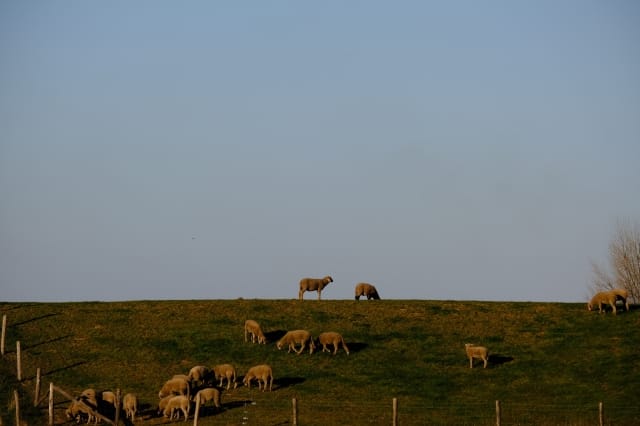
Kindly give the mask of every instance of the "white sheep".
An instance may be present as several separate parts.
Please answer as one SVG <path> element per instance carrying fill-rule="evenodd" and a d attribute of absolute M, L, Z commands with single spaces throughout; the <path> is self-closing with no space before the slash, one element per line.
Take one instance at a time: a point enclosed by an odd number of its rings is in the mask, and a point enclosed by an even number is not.
<path fill-rule="evenodd" d="M 256 338 L 259 345 L 260 344 L 266 344 L 266 338 L 258 322 L 250 319 L 245 321 L 244 330 L 244 336 L 245 342 L 248 342 L 248 336 L 251 335 L 251 342 L 255 344 Z"/>
<path fill-rule="evenodd" d="M 482 346 L 477 346 L 470 343 L 465 343 L 465 350 L 470 363 L 470 368 L 473 368 L 473 359 L 476 358 L 481 359 L 484 363 L 484 368 L 486 368 L 488 363 L 489 353 L 487 348 Z"/>
<path fill-rule="evenodd" d="M 336 355 L 340 344 L 341 344 L 348 356 L 350 354 L 349 350 L 341 334 L 334 332 L 322 332 L 318 337 L 319 345 L 322 345 L 322 352 L 331 352 L 327 346 L 332 344 L 334 347 L 333 355 Z"/>
<path fill-rule="evenodd" d="M 116 403 L 116 396 L 114 392 L 110 391 L 103 391 L 100 396 L 100 399 L 105 403 L 109 404 L 110 407 L 115 407 Z"/>
<path fill-rule="evenodd" d="M 171 421 L 174 417 L 174 414 L 176 414 L 176 419 L 180 419 L 180 411 L 182 411 L 186 422 L 188 418 L 190 409 L 190 402 L 188 397 L 183 395 L 173 396 L 168 402 L 163 412 L 164 417 L 168 417 Z"/>
<path fill-rule="evenodd" d="M 310 354 L 312 354 L 315 348 L 315 343 L 314 345 L 313 339 L 309 331 L 305 330 L 293 330 L 287 332 L 277 343 L 276 345 L 279 350 L 283 348 L 285 344 L 288 345 L 288 354 L 292 350 L 300 355 L 308 344 L 310 350 Z M 296 350 L 295 345 L 297 344 L 301 344 L 300 350 Z"/>
<path fill-rule="evenodd" d="M 66 411 L 66 417 L 70 420 L 74 420 L 78 423 L 84 420 L 88 423 L 95 419 L 97 424 L 97 419 L 95 418 L 94 413 L 95 407 L 91 407 L 86 401 L 79 397 L 71 401 L 71 402 Z"/>
<path fill-rule="evenodd" d="M 219 386 L 223 388 L 223 382 L 225 378 L 227 381 L 227 385 L 226 389 L 229 390 L 233 381 L 234 386 L 234 390 L 237 386 L 236 377 L 236 371 L 233 365 L 229 364 L 221 364 L 213 367 L 214 377 L 215 375 L 215 380 L 219 380 Z"/>
<path fill-rule="evenodd" d="M 128 393 L 123 396 L 122 402 L 122 406 L 125 412 L 126 418 L 130 418 L 133 423 L 137 412 L 138 403 L 137 396 L 132 393 Z"/>
<path fill-rule="evenodd" d="M 299 283 L 299 300 L 303 300 L 303 296 L 304 292 L 309 291 L 318 291 L 318 300 L 321 300 L 321 292 L 329 283 L 333 282 L 332 276 L 326 276 L 323 278 L 302 278 Z"/>
<path fill-rule="evenodd" d="M 215 388 L 203 388 L 197 392 L 194 400 L 197 405 L 199 400 L 201 407 L 209 401 L 213 401 L 214 406 L 219 409 L 221 406 L 221 394 L 219 390 Z"/>
<path fill-rule="evenodd" d="M 159 415 L 163 415 L 165 409 L 168 404 L 169 400 L 175 396 L 177 395 L 171 394 L 160 399 L 159 403 L 158 404 L 158 409 L 157 414 Z"/>
<path fill-rule="evenodd" d="M 359 300 L 360 296 L 366 296 L 368 300 L 372 299 L 376 300 L 380 299 L 377 289 L 373 285 L 366 283 L 358 283 L 355 288 L 355 300 Z"/>
<path fill-rule="evenodd" d="M 269 386 L 269 391 L 273 390 L 272 389 L 272 385 L 274 380 L 273 376 L 272 369 L 269 365 L 261 364 L 250 368 L 243 378 L 243 382 L 249 389 L 252 380 L 255 379 L 258 383 L 259 390 L 266 391 L 267 385 Z M 261 385 L 265 385 L 262 387 Z"/>
<path fill-rule="evenodd" d="M 188 375 L 189 380 L 192 385 L 203 385 L 209 376 L 210 372 L 208 368 L 202 365 L 198 365 L 191 368 Z"/>
<path fill-rule="evenodd" d="M 190 396 L 190 386 L 189 382 L 181 378 L 172 378 L 166 382 L 162 387 L 158 395 L 160 399 L 161 399 L 169 395 L 184 395 L 188 397 Z"/>

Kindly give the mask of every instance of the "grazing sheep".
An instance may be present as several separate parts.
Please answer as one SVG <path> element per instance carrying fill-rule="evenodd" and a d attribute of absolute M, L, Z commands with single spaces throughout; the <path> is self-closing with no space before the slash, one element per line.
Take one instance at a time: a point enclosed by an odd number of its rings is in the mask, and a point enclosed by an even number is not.
<path fill-rule="evenodd" d="M 158 416 L 163 415 L 165 409 L 168 404 L 169 400 L 175 396 L 177 395 L 171 394 L 162 398 L 161 398 L 158 404 L 158 409 L 157 414 L 160 415 Z"/>
<path fill-rule="evenodd" d="M 283 345 L 288 345 L 288 354 L 292 350 L 299 355 L 301 354 L 307 345 L 309 345 L 310 353 L 311 355 L 315 349 L 315 345 L 313 339 L 309 331 L 305 330 L 292 330 L 294 331 L 289 331 L 278 341 L 276 346 L 280 350 L 285 346 Z M 295 345 L 299 343 L 301 345 L 300 350 L 296 350 Z"/>
<path fill-rule="evenodd" d="M 197 392 L 194 400 L 196 404 L 199 400 L 201 407 L 209 401 L 213 401 L 214 406 L 219 409 L 221 408 L 221 395 L 219 390 L 215 388 L 204 388 Z"/>
<path fill-rule="evenodd" d="M 343 338 L 340 333 L 334 332 L 322 332 L 318 337 L 319 345 L 322 345 L 322 352 L 332 352 L 326 347 L 329 345 L 333 345 L 334 347 L 333 355 L 336 355 L 340 344 L 341 344 L 348 356 L 349 354 L 349 350 Z"/>
<path fill-rule="evenodd" d="M 482 346 L 477 346 L 470 343 L 465 343 L 465 350 L 470 362 L 470 368 L 473 368 L 473 359 L 476 358 L 481 359 L 484 363 L 484 368 L 488 367 L 487 366 L 489 356 L 488 349 Z"/>
<path fill-rule="evenodd" d="M 190 387 L 189 382 L 185 380 L 180 378 L 168 380 L 162 387 L 158 395 L 160 399 L 161 399 L 169 395 L 184 395 L 188 397 L 190 396 Z"/>
<path fill-rule="evenodd" d="M 209 368 L 201 365 L 192 367 L 188 375 L 189 381 L 193 386 L 200 385 L 204 384 L 210 374 Z"/>
<path fill-rule="evenodd" d="M 597 304 L 600 314 L 607 311 L 602 307 L 607 305 L 605 304 L 609 304 L 612 308 L 614 315 L 617 314 L 616 303 L 617 297 L 616 293 L 612 290 L 606 291 L 599 292 L 595 294 L 587 305 L 589 311 L 592 311 Z"/>
<path fill-rule="evenodd" d="M 130 418 L 133 423 L 137 412 L 138 401 L 136 395 L 132 393 L 128 393 L 124 395 L 122 401 L 122 405 L 125 412 L 126 418 Z"/>
<path fill-rule="evenodd" d="M 110 404 L 110 405 L 115 407 L 116 403 L 116 396 L 114 392 L 110 391 L 102 391 L 100 399 L 104 402 Z"/>
<path fill-rule="evenodd" d="M 359 300 L 360 296 L 366 296 L 368 300 L 372 299 L 376 300 L 380 300 L 380 297 L 375 286 L 367 283 L 358 283 L 355 288 L 355 300 Z"/>
<path fill-rule="evenodd" d="M 327 276 L 323 278 L 304 278 L 300 280 L 299 287 L 299 300 L 303 300 L 303 296 L 304 292 L 309 291 L 318 291 L 318 300 L 321 300 L 321 292 L 329 283 L 333 282 L 332 276 Z"/>
<path fill-rule="evenodd" d="M 252 343 L 255 343 L 256 339 L 257 339 L 258 344 L 266 344 L 266 338 L 258 322 L 254 320 L 246 320 L 244 327 L 244 334 L 245 342 L 248 342 L 248 336 L 250 333 Z"/>
<path fill-rule="evenodd" d="M 174 379 L 179 379 L 177 378 L 183 379 L 188 382 L 190 381 L 189 376 L 185 374 L 177 374 L 172 377 Z"/>
<path fill-rule="evenodd" d="M 227 381 L 227 385 L 226 389 L 229 390 L 233 381 L 234 386 L 234 390 L 237 386 L 236 377 L 236 371 L 232 364 L 221 364 L 213 367 L 214 377 L 215 375 L 215 380 L 220 380 L 219 386 L 223 388 L 223 382 L 225 378 Z"/>
<path fill-rule="evenodd" d="M 80 397 L 79 397 L 72 401 L 66 411 L 66 417 L 70 420 L 75 420 L 78 424 L 85 420 L 88 424 L 95 418 L 93 412 L 96 407 L 92 407 L 85 401 Z"/>
<path fill-rule="evenodd" d="M 619 288 L 611 290 L 615 295 L 616 297 L 616 301 L 618 300 L 622 301 L 626 311 L 629 311 L 628 295 L 628 291 L 626 289 Z"/>
<path fill-rule="evenodd" d="M 163 412 L 164 417 L 168 417 L 172 421 L 175 413 L 178 421 L 180 417 L 180 411 L 182 411 L 186 422 L 187 421 L 190 409 L 190 402 L 188 397 L 183 395 L 180 395 L 170 398 Z"/>
<path fill-rule="evenodd" d="M 258 382 L 259 390 L 266 391 L 267 385 L 268 383 L 269 387 L 269 391 L 271 391 L 274 378 L 273 377 L 272 368 L 268 365 L 264 364 L 262 365 L 258 365 L 250 368 L 243 378 L 243 382 L 249 389 L 252 380 L 254 379 Z M 264 384 L 263 389 L 260 385 Z"/>

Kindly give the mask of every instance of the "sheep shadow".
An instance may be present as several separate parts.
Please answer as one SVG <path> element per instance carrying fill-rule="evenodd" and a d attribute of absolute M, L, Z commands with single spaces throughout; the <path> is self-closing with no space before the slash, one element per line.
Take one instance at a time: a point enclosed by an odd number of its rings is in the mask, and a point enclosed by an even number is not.
<path fill-rule="evenodd" d="M 356 353 L 360 352 L 364 350 L 369 346 L 367 343 L 357 342 L 347 342 L 350 352 Z"/>
<path fill-rule="evenodd" d="M 276 342 L 282 338 L 286 333 L 288 331 L 284 330 L 272 330 L 274 331 L 265 332 L 265 337 L 268 343 L 269 342 Z"/>
<path fill-rule="evenodd" d="M 514 358 L 510 356 L 506 356 L 499 354 L 490 354 L 489 357 L 489 365 L 492 366 L 500 366 L 514 360 Z"/>
<path fill-rule="evenodd" d="M 306 381 L 306 379 L 301 377 L 281 377 L 283 378 L 274 379 L 274 383 L 275 387 L 279 389 L 281 388 L 285 388 L 296 385 L 302 383 Z"/>

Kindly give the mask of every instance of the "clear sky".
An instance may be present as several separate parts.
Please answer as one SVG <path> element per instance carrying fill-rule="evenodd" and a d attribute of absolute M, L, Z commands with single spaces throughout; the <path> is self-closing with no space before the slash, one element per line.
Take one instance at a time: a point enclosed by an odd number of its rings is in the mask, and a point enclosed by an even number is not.
<path fill-rule="evenodd" d="M 640 2 L 634 0 L 448 1 L 33 1 L 0 1 L 0 301 L 60 301 L 174 299 L 296 298 L 299 278 L 332 275 L 335 281 L 322 293 L 325 299 L 352 299 L 355 284 L 363 280 L 377 286 L 382 298 L 582 302 L 589 296 L 590 261 L 607 262 L 607 247 L 619 219 L 640 219 Z"/>

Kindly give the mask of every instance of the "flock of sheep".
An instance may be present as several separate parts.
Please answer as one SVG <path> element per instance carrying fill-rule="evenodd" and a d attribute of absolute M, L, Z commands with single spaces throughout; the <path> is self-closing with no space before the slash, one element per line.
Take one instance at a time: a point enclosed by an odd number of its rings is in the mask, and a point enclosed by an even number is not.
<path fill-rule="evenodd" d="M 231 364 L 219 364 L 210 368 L 200 365 L 192 367 L 188 374 L 177 374 L 165 382 L 158 393 L 159 402 L 157 414 L 172 420 L 179 420 L 181 414 L 187 420 L 191 411 L 192 404 L 203 406 L 210 402 L 219 410 L 221 406 L 221 389 L 229 390 L 238 386 L 235 366 Z M 134 394 L 125 394 L 121 401 L 117 401 L 114 393 L 110 391 L 97 392 L 88 388 L 72 401 L 66 412 L 67 417 L 76 421 L 99 422 L 99 416 L 114 417 L 116 404 L 120 404 L 127 418 L 134 422 L 139 402 Z M 349 355 L 348 346 L 340 333 L 333 331 L 320 333 L 315 340 L 308 330 L 299 329 L 286 332 L 276 343 L 277 350 L 285 348 L 299 355 L 308 348 L 310 355 L 320 346 L 322 351 L 337 354 L 340 347 Z M 597 307 L 601 313 L 609 305 L 616 314 L 616 303 L 621 300 L 625 308 L 629 311 L 628 294 L 625 289 L 615 289 L 597 293 L 587 305 L 589 312 Z M 264 364 L 249 367 L 241 382 L 250 389 L 252 381 L 257 381 L 259 391 L 272 390 L 274 378 L 271 366 Z M 303 294 L 307 291 L 317 291 L 319 301 L 323 289 L 334 280 L 327 276 L 323 278 L 303 278 L 299 284 L 299 300 L 303 300 Z M 259 344 L 267 344 L 266 337 L 259 323 L 249 318 L 244 324 L 244 341 Z M 481 360 L 485 369 L 489 360 L 489 350 L 483 346 L 466 343 L 465 350 L 471 369 L 475 359 Z M 380 300 L 376 287 L 367 283 L 358 283 L 355 288 L 355 299 L 363 298 Z"/>

